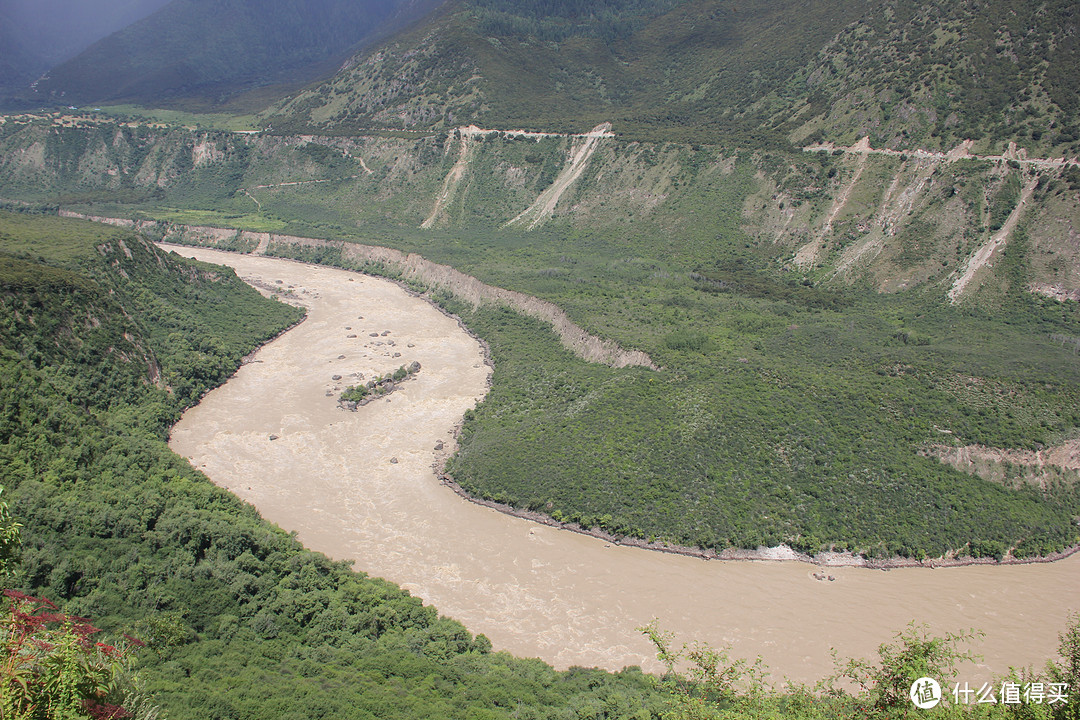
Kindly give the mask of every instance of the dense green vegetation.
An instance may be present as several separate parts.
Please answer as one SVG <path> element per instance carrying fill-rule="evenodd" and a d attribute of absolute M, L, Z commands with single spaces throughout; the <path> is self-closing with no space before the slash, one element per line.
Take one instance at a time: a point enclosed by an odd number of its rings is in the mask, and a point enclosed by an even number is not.
<path fill-rule="evenodd" d="M 1069 172 L 1041 177 L 1030 210 L 973 300 L 949 307 L 943 295 L 966 259 L 1008 219 L 1032 170 L 1014 161 L 924 165 L 901 156 L 869 159 L 784 151 L 782 139 L 846 97 L 849 76 L 877 82 L 884 58 L 927 57 L 894 68 L 905 83 L 937 71 L 972 107 L 981 102 L 960 80 L 974 67 L 990 122 L 979 142 L 996 148 L 1005 140 L 994 118 L 1006 117 L 1012 129 L 1032 127 L 1002 105 L 1020 83 L 1049 122 L 1062 123 L 1061 106 L 1036 98 L 1057 33 L 1072 22 L 1065 6 L 1052 2 L 1036 15 L 999 18 L 987 6 L 924 4 L 915 13 L 895 6 L 856 22 L 867 7 L 828 3 L 809 19 L 785 2 L 721 8 L 710 2 L 609 4 L 581 2 L 458 5 L 385 50 L 379 62 L 359 63 L 267 116 L 277 130 L 314 125 L 335 133 L 382 122 L 428 127 L 464 122 L 466 108 L 483 106 L 495 121 L 559 127 L 615 118 L 619 132 L 636 124 L 666 141 L 686 128 L 719 128 L 739 149 L 698 143 L 606 141 L 546 227 L 528 233 L 504 225 L 556 178 L 575 140 L 461 135 L 303 139 L 125 127 L 55 128 L 41 121 L 0 124 L 0 193 L 17 201 L 79 206 L 93 212 L 382 244 L 448 264 L 486 282 L 554 301 L 587 331 L 648 353 L 663 370 L 612 370 L 575 360 L 531 322 L 494 309 L 457 308 L 498 353 L 493 394 L 469 419 L 461 452 L 450 467 L 463 487 L 478 494 L 620 534 L 719 548 L 785 542 L 807 552 L 836 547 L 874 555 L 1039 555 L 1076 543 L 1080 496 L 1075 472 L 1062 471 L 1039 487 L 1006 468 L 1007 484 L 993 484 L 941 465 L 933 446 L 985 445 L 1034 451 L 1080 434 L 1080 378 L 1069 338 L 1080 336 L 1076 305 L 1039 299 L 1026 291 L 1032 282 L 1068 282 L 1076 208 L 1068 193 Z M 976 128 L 961 114 L 946 123 L 941 103 L 934 126 L 898 120 L 919 144 Z M 463 151 L 470 163 L 434 230 L 418 230 Z M 613 41 L 573 29 L 587 18 L 635 18 L 629 35 Z M 271 246 L 270 253 L 297 254 L 309 261 L 344 264 L 341 248 Z M 840 270 L 839 257 L 876 238 L 882 248 L 866 268 Z M 821 258 L 814 266 L 794 267 L 795 248 L 821 236 Z M 204 347 L 192 336 L 188 366 L 170 369 L 180 395 Z M 1011 50 L 991 58 L 955 54 L 996 37 Z M 477 32 L 478 23 L 512 16 L 525 25 Z M 224 249 L 251 250 L 258 240 L 238 236 L 218 241 Z M 823 87 L 809 107 L 800 105 L 811 76 Z M 752 136 L 740 131 L 764 121 L 779 134 Z M 874 142 L 889 142 L 889 123 L 878 123 Z M 1014 31 L 1025 17 L 1033 30 L 1021 40 Z M 906 115 L 883 100 L 874 111 Z M 825 57 L 838 70 L 814 74 Z M 558 42 L 542 39 L 547 31 L 568 33 Z"/>
<path fill-rule="evenodd" d="M 543 326 L 503 309 L 474 310 L 447 297 L 443 300 L 492 346 L 496 368 L 492 393 L 467 419 L 460 451 L 449 467 L 461 486 L 476 494 L 611 532 L 718 549 L 787 543 L 808 553 L 831 547 L 878 555 L 938 556 L 953 551 L 985 556 L 1044 554 L 1076 543 L 1080 498 L 1073 473 L 1043 490 L 1020 482 L 1006 488 L 954 470 L 922 454 L 934 444 L 1038 449 L 1074 437 L 1080 424 L 1077 367 L 1072 347 L 1053 338 L 1077 336 L 1078 308 L 1027 294 L 1027 246 L 1020 235 L 997 267 L 1008 288 L 985 296 L 985 302 L 954 307 L 943 303 L 935 286 L 898 295 L 879 296 L 864 285 L 828 288 L 770 267 L 770 245 L 755 246 L 722 215 L 716 224 L 680 227 L 676 238 L 647 218 L 632 233 L 616 228 L 542 230 L 525 237 L 502 229 L 432 237 L 398 230 L 379 241 L 458 267 L 496 285 L 526 291 L 557 303 L 590 331 L 646 351 L 664 370 L 611 369 L 575 359 Z M 729 206 L 741 206 L 740 188 L 730 180 L 682 195 L 679 211 L 703 213 L 719 195 Z M 347 265 L 337 244 L 318 248 L 271 248 L 310 261 Z"/>
<path fill-rule="evenodd" d="M 296 319 L 296 311 L 248 293 L 229 272 L 167 256 L 126 231 L 46 217 L 1 215 L 3 349 L 0 353 L 0 469 L 23 530 L 19 586 L 61 602 L 65 612 L 91 617 L 114 638 L 127 631 L 146 641 L 138 666 L 145 686 L 172 718 L 243 717 L 659 717 L 670 702 L 635 668 L 614 675 L 581 668 L 560 674 L 541 663 L 490 653 L 490 644 L 395 588 L 310 552 L 168 451 L 161 439 L 177 410 L 230 371 L 251 346 Z M 681 378 L 645 370 L 613 370 L 580 362 L 556 346 L 547 330 L 501 309 L 482 309 L 471 315 L 456 307 L 490 339 L 500 373 L 526 374 L 535 396 L 506 407 L 497 394 L 481 407 L 521 414 L 559 412 L 557 430 L 615 399 L 625 414 L 630 395 L 661 402 Z M 777 694 L 760 686 L 748 694 L 712 697 L 706 711 L 765 717 L 832 717 L 862 708 L 887 716 L 898 708 L 875 709 L 873 684 L 864 694 L 815 697 L 805 690 Z M 671 353 L 701 353 L 710 343 L 684 335 L 665 339 Z M 469 425 L 468 449 L 490 428 L 482 419 Z M 153 381 L 155 362 L 178 389 L 171 393 Z M 686 711 L 679 694 L 693 686 L 675 681 L 673 712 Z M 1030 511 L 1031 504 L 1013 499 L 1012 516 Z M 637 418 L 648 425 L 666 421 L 662 401 L 656 419 Z M 526 441 L 544 440 L 535 423 Z M 602 463 L 614 458 L 601 447 Z"/>
<path fill-rule="evenodd" d="M 811 11 L 796 1 L 757 0 L 735 4 L 713 0 L 606 2 L 599 0 L 504 3 L 474 0 L 450 5 L 428 23 L 380 49 L 378 54 L 299 94 L 265 115 L 265 123 L 278 132 L 348 133 L 366 127 L 446 127 L 473 121 L 485 126 L 580 130 L 611 120 L 624 137 L 649 140 L 722 141 L 755 146 L 828 139 L 849 142 L 868 134 L 875 146 L 949 148 L 968 137 L 999 149 L 1009 140 L 1060 155 L 1080 151 L 1076 96 L 1077 19 L 1069 0 L 1032 5 L 1012 0 L 907 3 L 883 0 L 868 3 L 818 2 Z"/>
<path fill-rule="evenodd" d="M 36 178 L 66 195 L 114 192 L 78 170 L 88 154 L 132 169 L 108 182 L 136 189 L 156 176 L 165 201 L 84 208 L 309 236 L 373 241 L 442 262 L 494 284 L 557 303 L 588 331 L 647 352 L 663 371 L 612 370 L 573 359 L 528 321 L 489 309 L 465 319 L 499 351 L 494 391 L 471 417 L 453 472 L 469 491 L 613 532 L 718 548 L 786 542 L 806 552 L 832 547 L 881 555 L 933 556 L 953 551 L 989 556 L 1042 554 L 1075 543 L 1078 495 L 1075 473 L 1062 472 L 1044 489 L 1011 478 L 1007 488 L 955 471 L 924 455 L 935 445 L 1036 449 L 1074 438 L 1080 430 L 1077 366 L 1068 338 L 1080 336 L 1076 307 L 1029 295 L 1037 225 L 1024 221 L 977 299 L 953 308 L 943 300 L 952 273 L 1016 205 L 1022 178 L 1013 167 L 979 163 L 941 167 L 913 215 L 899 226 L 894 254 L 870 274 L 838 279 L 826 268 L 791 272 L 791 249 L 747 222 L 747 213 L 828 211 L 832 192 L 852 173 L 845 161 L 828 155 L 761 152 L 732 160 L 706 146 L 606 144 L 574 195 L 578 209 L 529 234 L 502 226 L 558 172 L 568 140 L 483 139 L 444 229 L 417 230 L 456 157 L 456 145 L 429 138 L 289 143 L 279 139 L 108 128 L 53 132 L 0 126 L 12 148 L 38 141 L 49 161 L 42 172 L 15 165 L 0 189 L 19 198 L 49 198 L 29 186 Z M 874 195 L 855 196 L 851 213 L 832 223 L 836 246 L 856 242 L 882 202 Z M 337 244 L 300 249 L 273 243 L 268 251 L 331 264 L 344 264 Z M 653 212 L 617 199 L 636 183 L 668 198 Z M 922 283 L 902 293 L 879 295 L 880 276 L 924 272 Z M 903 161 L 888 157 L 866 171 L 869 185 L 887 186 Z M 1049 180 L 1033 196 L 1037 203 L 1055 202 L 1061 181 Z M 251 250 L 255 239 L 221 239 L 222 247 Z M 804 219 L 793 242 L 818 231 Z M 508 167 L 521 169 L 519 184 L 507 185 Z M 195 165 L 195 148 L 218 159 Z M 312 181 L 276 189 L 257 186 Z"/>
<path fill-rule="evenodd" d="M 132 234 L 102 226 L 50 218 L 0 215 L 3 348 L 0 352 L 0 473 L 8 487 L 5 494 L 23 527 L 19 586 L 62 603 L 64 611 L 89 617 L 116 638 L 124 631 L 141 636 L 149 646 L 141 655 L 141 674 L 171 718 L 258 717 L 507 717 L 524 707 L 531 716 L 651 717 L 661 702 L 638 670 L 616 675 L 584 670 L 558 674 L 542 663 L 489 654 L 490 644 L 395 587 L 303 549 L 291 536 L 261 520 L 255 510 L 217 487 L 168 450 L 162 439 L 177 411 L 223 377 L 215 372 L 220 364 L 230 373 L 246 351 L 297 319 L 296 309 L 264 300 L 229 271 L 182 260 L 153 249 Z M 159 361 L 175 392 L 159 387 L 144 359 Z M 206 346 L 192 350 L 189 338 L 203 337 Z"/>
<path fill-rule="evenodd" d="M 1015 141 L 1035 154 L 1073 155 L 1080 147 L 1076 14 L 1070 2 L 839 2 L 673 0 L 474 0 L 449 4 L 445 11 L 263 114 L 257 137 L 106 123 L 77 129 L 25 118 L 0 124 L 0 205 L 47 211 L 73 206 L 90 212 L 383 244 L 451 265 L 486 282 L 554 301 L 589 332 L 647 352 L 661 370 L 615 369 L 582 361 L 560 346 L 547 327 L 498 306 L 473 307 L 442 291 L 436 297 L 490 344 L 496 367 L 492 392 L 468 417 L 450 470 L 463 487 L 479 495 L 608 532 L 712 548 L 787 543 L 799 550 L 844 549 L 869 555 L 1024 557 L 1077 543 L 1080 491 L 1075 472 L 1061 471 L 1039 486 L 1011 467 L 999 485 L 955 471 L 932 457 L 934 444 L 1037 449 L 1080 436 L 1080 309 L 1028 293 L 1035 280 L 1072 286 L 1078 173 L 1046 171 L 1020 226 L 977 289 L 954 307 L 943 296 L 958 267 L 1013 212 L 1029 170 L 1018 163 L 971 162 L 930 168 L 905 157 L 870 159 L 791 152 L 792 145 L 869 136 L 875 146 L 945 149 L 970 136 L 981 153 Z M 167 451 L 162 440 L 181 409 L 228 376 L 251 347 L 298 319 L 297 311 L 267 303 L 225 271 L 174 259 L 128 232 L 47 218 L 1 215 L 0 237 L 0 473 L 23 530 L 21 586 L 117 632 L 132 630 L 148 640 L 141 671 L 172 717 L 657 717 L 667 705 L 641 672 L 554 671 L 541 663 L 510 659 L 408 594 L 311 553 Z M 307 14 L 301 2 L 231 3 L 229 14 L 202 14 L 194 1 L 179 0 L 161 18 L 123 33 L 53 75 L 43 89 L 80 85 L 87 97 L 138 95 L 197 111 L 247 87 L 297 78 L 358 39 L 353 29 L 391 6 L 360 4 Z M 940 644 L 910 633 L 882 652 L 882 670 L 852 663 L 846 676 L 863 694 L 768 693 L 752 680 L 733 694 L 724 656 L 699 652 L 695 678 L 666 677 L 678 712 L 697 717 L 899 716 L 896 689 Z M 503 226 L 556 178 L 574 141 L 483 136 L 467 149 L 451 129 L 466 123 L 581 132 L 604 120 L 616 129 L 545 227 L 530 233 Z M 435 230 L 418 230 L 457 159 L 470 163 Z M 341 246 L 279 246 L 270 252 L 349 267 Z M 851 273 L 839 271 L 838 256 L 877 238 L 881 257 Z M 1075 622 L 1052 677 L 1076 684 Z M 827 261 L 796 269 L 793 250 L 820 235 Z M 1048 717 L 1061 708 L 993 709 L 1003 716 Z M 263 106 L 278 90 L 268 88 L 241 101 L 246 113 Z M 236 235 L 220 246 L 249 251 L 257 241 Z M 378 262 L 360 269 L 398 277 L 399 269 Z M 334 137 L 308 141 L 283 136 L 312 131 Z M 845 187 L 853 191 L 840 212 L 829 212 Z"/>
<path fill-rule="evenodd" d="M 916 452 L 923 444 L 942 441 L 941 431 L 994 446 L 1023 446 L 1048 440 L 1050 426 L 1075 428 L 1077 400 L 1066 353 L 1062 353 L 1059 379 L 1052 385 L 1014 364 L 1015 374 L 973 378 L 965 374 L 996 352 L 1007 352 L 1008 336 L 961 354 L 946 340 L 955 332 L 976 334 L 987 319 L 948 313 L 929 322 L 887 323 L 882 308 L 865 302 L 851 317 L 789 307 L 783 326 L 746 297 L 702 300 L 748 329 L 738 341 L 712 331 L 671 333 L 653 356 L 671 369 L 658 373 L 640 369 L 614 370 L 576 360 L 544 328 L 503 310 L 458 311 L 491 345 L 496 368 L 492 392 L 468 418 L 460 449 L 448 469 L 468 491 L 608 532 L 718 549 L 785 543 L 809 553 L 832 547 L 875 555 L 938 556 L 958 548 L 977 556 L 1044 554 L 1076 542 L 1077 487 L 1067 483 L 1044 492 L 1028 487 L 1008 489 L 956 471 Z M 1036 343 L 1049 354 L 1050 338 L 1032 328 L 1016 333 L 1013 342 Z M 1011 416 L 1034 412 L 1042 419 L 1026 427 Z"/>

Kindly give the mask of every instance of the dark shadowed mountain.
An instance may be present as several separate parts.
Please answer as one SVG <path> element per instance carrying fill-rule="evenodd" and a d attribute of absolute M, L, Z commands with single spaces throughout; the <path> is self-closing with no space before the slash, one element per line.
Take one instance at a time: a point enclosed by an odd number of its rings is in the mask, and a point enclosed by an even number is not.
<path fill-rule="evenodd" d="M 74 56 L 98 40 L 154 12 L 167 4 L 170 0 L 0 0 L 0 91 L 13 91 L 26 87 L 49 68 Z"/>
<path fill-rule="evenodd" d="M 362 46 L 383 37 L 441 4 L 439 0 L 175 0 L 158 12 L 96 43 L 77 57 L 52 69 L 38 86 L 38 97 L 81 104 L 90 101 L 133 100 L 152 103 L 181 97 L 220 100 L 248 89 L 274 83 L 310 81 Z"/>

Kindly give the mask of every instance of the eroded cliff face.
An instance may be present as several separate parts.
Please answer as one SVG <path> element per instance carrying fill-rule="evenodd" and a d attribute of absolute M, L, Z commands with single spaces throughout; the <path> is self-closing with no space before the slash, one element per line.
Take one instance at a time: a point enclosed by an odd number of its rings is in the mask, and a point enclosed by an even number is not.
<path fill-rule="evenodd" d="M 1078 168 L 1075 159 L 1030 159 L 1017 151 L 1001 156 L 978 157 L 963 152 L 910 154 L 875 151 L 864 143 L 850 148 L 817 148 L 827 159 L 799 162 L 759 173 L 757 191 L 749 195 L 743 209 L 748 231 L 760 241 L 771 241 L 793 254 L 777 258 L 828 283 L 868 280 L 883 293 L 929 284 L 941 287 L 948 301 L 959 302 L 993 277 L 993 264 L 1008 245 L 1019 243 L 1033 278 L 1030 289 L 1077 287 Z"/>
<path fill-rule="evenodd" d="M 406 253 L 386 247 L 273 233 L 261 233 L 239 230 L 97 216 L 61 209 L 61 216 L 83 219 L 132 229 L 168 242 L 279 257 L 305 259 L 313 252 L 325 257 L 329 254 L 336 264 L 359 270 L 375 270 L 426 288 L 447 293 L 474 306 L 485 304 L 502 304 L 549 324 L 565 346 L 583 359 L 616 367 L 638 366 L 656 368 L 649 356 L 641 351 L 625 350 L 613 342 L 590 334 L 570 319 L 566 312 L 553 303 L 525 294 L 490 285 L 446 265 L 435 263 L 415 253 Z"/>
<path fill-rule="evenodd" d="M 40 121 L 0 125 L 0 197 L 87 209 L 104 202 L 114 216 L 133 211 L 160 218 L 175 210 L 200 211 L 217 225 L 264 232 L 292 220 L 351 235 L 400 229 L 415 232 L 503 232 L 525 236 L 543 228 L 607 233 L 695 248 L 689 255 L 702 260 L 734 243 L 820 285 L 867 283 L 883 293 L 928 286 L 946 302 L 964 302 L 984 288 L 993 293 L 1020 279 L 997 270 L 1002 253 L 1012 246 L 1023 259 L 1026 288 L 1062 300 L 1080 292 L 1080 167 L 1074 158 L 1032 158 L 1015 146 L 998 156 L 972 156 L 969 143 L 948 152 L 902 152 L 872 148 L 865 140 L 848 148 L 821 146 L 785 152 L 667 143 L 626 142 L 606 125 L 575 135 L 469 128 L 412 137 L 290 137 L 112 125 L 66 126 Z"/>

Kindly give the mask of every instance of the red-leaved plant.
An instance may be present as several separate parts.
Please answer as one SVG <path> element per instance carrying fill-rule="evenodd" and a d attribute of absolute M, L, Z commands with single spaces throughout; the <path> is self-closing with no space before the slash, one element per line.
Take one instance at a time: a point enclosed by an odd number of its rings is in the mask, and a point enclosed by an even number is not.
<path fill-rule="evenodd" d="M 116 720 L 132 716 L 120 703 L 117 680 L 127 667 L 132 646 L 141 645 L 136 639 L 128 637 L 129 646 L 117 646 L 95 641 L 92 637 L 99 632 L 87 619 L 61 613 L 52 601 L 13 590 L 4 590 L 9 605 L 7 616 L 0 627 L 0 642 L 2 646 L 0 661 L 0 718 L 26 720 L 48 719 L 71 720 L 90 718 L 97 720 Z"/>

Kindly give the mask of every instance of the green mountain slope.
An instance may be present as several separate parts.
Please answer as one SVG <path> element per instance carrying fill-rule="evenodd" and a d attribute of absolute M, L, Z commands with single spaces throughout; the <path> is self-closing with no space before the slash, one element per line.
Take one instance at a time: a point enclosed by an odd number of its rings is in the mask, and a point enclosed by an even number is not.
<path fill-rule="evenodd" d="M 875 146 L 947 148 L 966 138 L 995 142 L 1019 138 L 1045 152 L 1077 152 L 1077 17 L 1065 0 L 1035 6 L 1004 0 L 985 3 L 902 3 L 879 0 L 859 4 L 818 0 L 814 3 L 687 1 L 638 3 L 616 9 L 602 2 L 567 3 L 564 9 L 539 13 L 534 3 L 457 2 L 445 15 L 371 53 L 364 53 L 334 78 L 305 91 L 265 116 L 274 127 L 339 132 L 370 126 L 429 128 L 474 122 L 487 126 L 579 130 L 610 120 L 624 136 L 663 139 L 752 138 L 802 142 L 808 138 L 851 141 L 869 133 Z"/>
<path fill-rule="evenodd" d="M 395 587 L 303 549 L 293 537 L 261 520 L 255 510 L 214 485 L 166 447 L 163 437 L 179 409 L 235 369 L 243 353 L 299 317 L 297 309 L 265 300 L 226 269 L 179 259 L 129 232 L 83 222 L 0 213 L 0 469 L 6 498 L 23 527 L 22 564 L 17 586 L 61 603 L 67 612 L 90 617 L 114 639 L 126 632 L 146 640 L 137 670 L 169 718 L 259 717 L 424 718 L 514 717 L 523 705 L 536 717 L 594 717 L 598 707 L 609 717 L 658 717 L 663 701 L 639 670 L 615 674 L 580 669 L 559 674 L 543 663 L 490 653 L 490 643 Z"/>
<path fill-rule="evenodd" d="M 294 137 L 136 129 L 105 124 L 76 128 L 12 122 L 0 130 L 1 197 L 82 205 L 94 212 L 383 244 L 451 265 L 487 282 L 555 302 L 587 331 L 649 354 L 661 372 L 613 370 L 570 358 L 529 324 L 481 314 L 468 319 L 501 354 L 492 394 L 472 417 L 453 472 L 476 493 L 622 533 L 718 548 L 787 542 L 808 551 L 837 546 L 873 554 L 1028 554 L 1056 549 L 1076 541 L 1077 470 L 1000 465 L 985 480 L 960 473 L 932 456 L 974 445 L 1032 451 L 1076 440 L 1077 367 L 1069 339 L 1080 336 L 1075 307 L 1031 292 L 1067 295 L 1080 288 L 1073 238 L 1080 224 L 1075 168 L 1016 160 L 850 153 L 748 152 L 713 145 L 452 132 L 424 137 Z M 338 246 L 296 251 L 285 238 L 269 244 L 274 251 L 332 263 L 352 262 Z M 507 223 L 561 185 L 565 192 L 550 208 L 531 211 L 529 225 Z M 973 260 L 997 244 L 992 260 L 971 271 Z"/>
<path fill-rule="evenodd" d="M 823 2 L 819 12 L 805 14 L 797 2 L 747 3 L 734 10 L 725 3 L 693 0 L 677 3 L 637 3 L 618 9 L 600 2 L 578 3 L 580 9 L 538 14 L 531 3 L 490 4 L 457 2 L 445 16 L 394 40 L 372 55 L 360 56 L 334 79 L 306 91 L 266 116 L 279 129 L 307 123 L 327 131 L 367 125 L 441 127 L 474 122 L 493 126 L 583 130 L 607 119 L 624 132 L 674 139 L 683 128 L 734 130 L 731 117 L 797 69 L 842 26 L 858 17 L 847 2 Z M 711 80 L 715 87 L 709 98 L 689 99 L 697 87 Z"/>
<path fill-rule="evenodd" d="M 1053 152 L 1074 154 L 1080 150 L 1080 86 L 1077 81 L 1080 58 L 1077 34 L 1080 24 L 1074 3 L 1064 1 L 1037 4 L 1004 1 L 991 3 L 957 2 L 888 3 L 839 32 L 807 65 L 760 103 L 759 110 L 775 109 L 782 128 L 791 131 L 793 140 L 805 142 L 807 134 L 854 142 L 857 137 L 868 136 L 875 147 L 922 148 L 948 148 L 967 138 L 1000 143 L 1009 140 Z"/>
<path fill-rule="evenodd" d="M 172 222 L 388 245 L 556 304 L 586 331 L 650 355 L 660 371 L 610 370 L 567 356 L 527 322 L 480 314 L 468 318 L 503 356 L 491 396 L 471 417 L 453 472 L 470 491 L 610 531 L 718 548 L 786 542 L 810 552 L 837 546 L 874 555 L 1026 555 L 1058 549 L 1077 541 L 1077 467 L 997 463 L 988 468 L 938 462 L 989 445 L 1006 458 L 1074 443 L 1080 435 L 1073 342 L 1080 332 L 1073 299 L 1080 297 L 1080 167 L 1060 155 L 1070 151 L 1070 7 L 1055 2 L 1030 12 L 1001 0 L 980 4 L 814 3 L 810 9 L 794 3 L 642 2 L 622 5 L 582 0 L 550 4 L 455 2 L 432 19 L 353 59 L 338 75 L 266 111 L 267 131 L 248 135 L 21 118 L 0 125 L 0 198 L 138 218 L 164 233 Z M 268 243 L 274 252 L 349 264 L 357 257 L 335 244 L 299 251 L 285 238 Z M 589 134 L 507 132 L 521 126 L 548 130 L 597 128 Z M 933 113 L 921 111 L 931 77 L 937 93 Z M 512 349 L 515 336 L 547 365 Z M 852 146 L 791 147 L 814 140 Z M 237 236 L 233 248 L 255 247 Z"/>
<path fill-rule="evenodd" d="M 358 3 L 341 0 L 274 0 L 265 3 L 248 0 L 222 0 L 208 4 L 191 0 L 174 0 L 162 10 L 98 42 L 77 57 L 50 70 L 37 86 L 36 98 L 72 103 L 136 100 L 153 104 L 176 98 L 199 98 L 203 101 L 219 101 L 239 91 L 274 83 L 303 82 L 331 70 L 346 54 L 431 10 L 438 2 L 402 2 L 398 0 L 367 0 Z"/>

